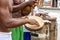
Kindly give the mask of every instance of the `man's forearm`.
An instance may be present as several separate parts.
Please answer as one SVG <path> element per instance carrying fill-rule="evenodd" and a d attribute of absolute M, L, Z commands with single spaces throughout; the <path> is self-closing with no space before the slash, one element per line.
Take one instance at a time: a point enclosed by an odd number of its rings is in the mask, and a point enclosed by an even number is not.
<path fill-rule="evenodd" d="M 23 8 L 28 5 L 28 2 L 25 2 L 21 3 L 22 4 L 12 6 L 13 10 L 13 12 L 21 10 Z"/>
<path fill-rule="evenodd" d="M 13 19 L 9 20 L 10 21 L 6 23 L 8 24 L 4 25 L 8 28 L 12 28 L 23 25 L 29 22 L 28 21 L 28 20 L 21 18 L 11 18 Z"/>

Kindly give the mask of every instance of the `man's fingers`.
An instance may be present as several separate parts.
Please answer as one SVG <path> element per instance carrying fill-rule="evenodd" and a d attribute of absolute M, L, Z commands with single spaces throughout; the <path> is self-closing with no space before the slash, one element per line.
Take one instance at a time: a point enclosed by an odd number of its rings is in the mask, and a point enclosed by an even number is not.
<path fill-rule="evenodd" d="M 23 17 L 21 17 L 25 19 L 29 17 L 25 16 Z"/>
<path fill-rule="evenodd" d="M 34 1 L 34 3 L 39 3 L 36 1 Z"/>
<path fill-rule="evenodd" d="M 36 21 L 35 25 L 39 26 L 39 23 Z"/>
<path fill-rule="evenodd" d="M 39 26 L 39 23 L 36 23 L 37 26 Z"/>

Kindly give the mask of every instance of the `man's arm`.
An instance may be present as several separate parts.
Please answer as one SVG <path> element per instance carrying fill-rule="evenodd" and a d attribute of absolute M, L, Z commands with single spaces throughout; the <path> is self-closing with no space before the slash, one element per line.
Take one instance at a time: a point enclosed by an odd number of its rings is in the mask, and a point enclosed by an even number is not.
<path fill-rule="evenodd" d="M 22 9 L 26 6 L 29 5 L 30 6 L 35 5 L 33 4 L 37 2 L 34 0 L 30 0 L 32 1 L 22 2 L 22 3 L 18 5 L 14 5 L 12 6 L 13 10 L 13 12 L 18 11 Z"/>
<path fill-rule="evenodd" d="M 27 2 L 23 2 L 23 3 L 16 5 L 14 5 L 12 6 L 13 10 L 12 12 L 18 11 L 22 9 L 23 8 L 29 4 Z"/>
<path fill-rule="evenodd" d="M 8 6 L 8 2 L 7 1 L 9 0 L 0 0 L 0 23 L 3 23 L 1 24 L 5 26 L 3 27 L 9 28 L 16 27 L 22 25 L 26 23 L 34 24 L 38 25 L 38 24 L 35 20 L 31 19 L 27 20 L 22 18 L 12 18 L 12 17 L 9 12 Z"/>
<path fill-rule="evenodd" d="M 16 27 L 22 25 L 29 22 L 28 21 L 28 20 L 20 18 L 12 18 L 12 17 L 9 12 L 8 5 L 8 4 L 7 0 L 0 0 L 1 4 L 0 5 L 0 21 L 4 26 L 5 27 L 9 28 Z M 3 4 L 4 4 L 4 5 L 3 6 Z"/>

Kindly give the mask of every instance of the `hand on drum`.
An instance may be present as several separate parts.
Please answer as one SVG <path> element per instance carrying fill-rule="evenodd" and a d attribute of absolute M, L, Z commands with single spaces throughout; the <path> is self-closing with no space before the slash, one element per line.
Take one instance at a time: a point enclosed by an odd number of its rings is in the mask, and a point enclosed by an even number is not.
<path fill-rule="evenodd" d="M 37 21 L 33 19 L 30 19 L 28 20 L 29 24 L 34 25 L 40 26 L 38 22 Z"/>
<path fill-rule="evenodd" d="M 28 16 L 27 21 L 29 23 L 25 24 L 25 26 L 26 28 L 31 31 L 35 31 L 39 30 L 43 27 L 44 23 L 44 20 L 41 18 L 37 16 Z"/>

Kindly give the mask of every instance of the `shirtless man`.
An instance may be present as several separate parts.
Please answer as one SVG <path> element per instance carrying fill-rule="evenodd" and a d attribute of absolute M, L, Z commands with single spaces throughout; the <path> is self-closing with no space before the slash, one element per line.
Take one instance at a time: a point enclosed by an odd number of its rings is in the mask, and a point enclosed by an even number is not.
<path fill-rule="evenodd" d="M 9 2 L 8 2 L 9 0 L 0 0 L 0 38 L 1 40 L 11 40 L 11 34 L 10 34 L 10 31 L 9 28 L 11 28 L 26 24 L 26 23 L 35 24 L 38 25 L 38 23 L 35 20 L 32 19 L 23 19 L 23 18 L 13 18 L 10 10 L 11 10 L 11 8 L 9 8 L 10 6 L 9 6 Z M 17 6 L 23 7 L 24 5 L 23 4 L 25 4 L 25 5 L 28 4 L 29 6 L 30 2 L 34 3 L 34 1 L 26 2 L 26 4 L 25 3 L 18 5 Z M 13 10 L 16 11 L 18 9 L 19 11 L 21 8 L 18 7 L 16 8 L 16 6 L 14 6 L 15 9 Z M 23 6 L 22 6 L 23 5 Z"/>
<path fill-rule="evenodd" d="M 24 39 L 25 37 L 30 38 L 26 36 L 28 35 L 24 36 L 26 37 L 23 36 L 25 32 L 23 31 L 28 29 L 25 29 L 25 27 L 21 26 L 20 27 L 14 28 L 11 29 L 12 33 L 12 40 L 23 40 L 23 39 L 26 40 Z M 26 6 L 28 5 L 26 5 L 22 10 L 14 12 L 15 13 L 12 13 L 14 18 L 17 18 L 25 16 L 29 14 L 30 11 L 31 13 L 31 7 L 29 5 L 28 9 L 30 10 L 27 10 Z M 13 3 L 14 1 L 14 5 L 12 6 L 18 5 L 24 2 L 21 2 L 21 0 L 14 0 Z M 29 39 L 25 39 L 27 40 Z M 18 3 L 18 1 L 19 1 L 19 2 Z M 24 8 L 25 8 L 25 9 L 24 10 Z M 26 11 L 25 12 L 25 10 L 26 10 Z M 22 27 L 23 27 L 23 28 L 22 29 Z M 23 32 L 24 32 L 24 33 L 23 34 Z M 28 34 L 29 34 L 29 33 L 28 32 Z M 24 38 L 22 38 L 22 37 L 23 37 Z"/>

